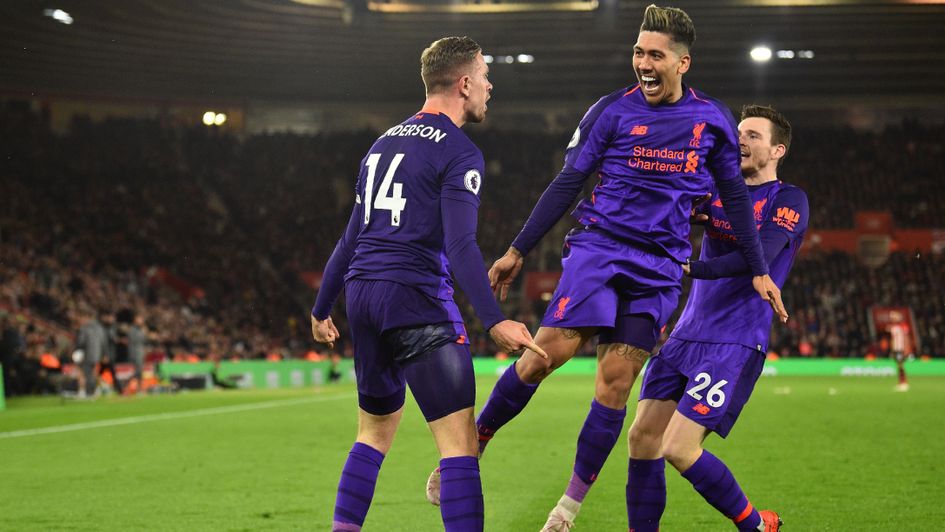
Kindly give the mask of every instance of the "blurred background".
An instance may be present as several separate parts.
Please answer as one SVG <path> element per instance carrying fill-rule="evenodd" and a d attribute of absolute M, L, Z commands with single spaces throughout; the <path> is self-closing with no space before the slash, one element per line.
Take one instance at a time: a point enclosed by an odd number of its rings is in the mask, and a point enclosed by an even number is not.
<path fill-rule="evenodd" d="M 495 86 L 487 121 L 464 129 L 483 150 L 487 165 L 478 239 L 487 264 L 504 252 L 562 162 L 565 147 L 581 115 L 600 97 L 632 82 L 631 53 L 646 2 L 623 0 L 403 0 L 201 0 L 47 1 L 17 0 L 0 3 L 0 350 L 5 394 L 55 393 L 74 386 L 77 335 L 92 322 L 100 322 L 126 392 L 161 385 L 158 363 L 199 364 L 212 369 L 218 361 L 332 361 L 332 369 L 351 357 L 341 301 L 334 315 L 344 338 L 333 352 L 311 342 L 309 315 L 324 265 L 350 213 L 359 161 L 378 134 L 417 110 L 424 100 L 418 60 L 423 47 L 445 35 L 470 35 L 483 46 Z M 716 0 L 674 2 L 694 19 L 698 34 L 687 82 L 737 109 L 747 103 L 773 104 L 795 127 L 793 147 L 778 176 L 807 190 L 811 205 L 811 228 L 783 295 L 793 319 L 773 328 L 770 357 L 882 358 L 889 356 L 889 326 L 905 326 L 911 354 L 918 358 L 945 358 L 945 152 L 945 1 Z M 560 272 L 560 245 L 573 220 L 566 218 L 533 251 L 505 311 L 535 329 Z M 498 355 L 460 294 L 475 356 Z"/>

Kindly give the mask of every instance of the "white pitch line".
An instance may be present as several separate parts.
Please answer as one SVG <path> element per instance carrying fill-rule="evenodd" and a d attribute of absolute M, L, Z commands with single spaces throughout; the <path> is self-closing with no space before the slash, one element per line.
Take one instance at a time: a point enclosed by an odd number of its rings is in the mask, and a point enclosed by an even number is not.
<path fill-rule="evenodd" d="M 0 432 L 0 439 L 5 439 L 46 434 L 52 434 L 89 429 L 135 424 L 156 421 L 204 416 L 209 415 L 239 412 L 327 401 L 352 397 L 352 393 L 338 395 L 311 397 L 305 398 L 244 404 L 187 411 L 129 417 L 33 429 L 4 432 Z"/>

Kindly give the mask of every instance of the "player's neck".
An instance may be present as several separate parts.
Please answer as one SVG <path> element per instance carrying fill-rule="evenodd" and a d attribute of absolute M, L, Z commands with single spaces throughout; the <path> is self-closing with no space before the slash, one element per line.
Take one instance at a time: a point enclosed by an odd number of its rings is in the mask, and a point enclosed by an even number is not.
<path fill-rule="evenodd" d="M 756 186 L 778 180 L 776 172 L 766 172 L 762 171 L 755 174 L 749 177 L 745 178 L 746 185 L 751 186 Z"/>
<path fill-rule="evenodd" d="M 446 97 L 443 95 L 433 94 L 435 95 L 428 95 L 422 109 L 431 112 L 438 112 L 447 116 L 456 126 L 461 128 L 465 123 L 465 115 L 463 107 L 463 101 Z"/>
<path fill-rule="evenodd" d="M 684 86 L 680 83 L 675 87 L 670 96 L 665 103 L 668 104 L 675 104 L 683 98 L 684 94 Z"/>

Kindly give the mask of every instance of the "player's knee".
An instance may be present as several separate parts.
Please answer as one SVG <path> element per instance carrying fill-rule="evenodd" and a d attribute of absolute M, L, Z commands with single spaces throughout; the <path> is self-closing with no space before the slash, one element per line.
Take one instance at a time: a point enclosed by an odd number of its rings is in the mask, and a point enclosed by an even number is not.
<path fill-rule="evenodd" d="M 553 372 L 556 368 L 550 360 L 541 357 L 528 351 L 525 356 L 521 357 L 516 363 L 516 371 L 520 379 L 524 382 L 530 384 L 538 384 Z"/>
<path fill-rule="evenodd" d="M 611 380 L 602 380 L 598 382 L 595 396 L 600 403 L 611 408 L 623 408 L 626 404 L 629 397 L 633 381 L 625 379 L 613 379 Z"/>
<path fill-rule="evenodd" d="M 625 404 L 629 397 L 630 391 L 638 374 L 638 368 L 627 368 L 624 364 L 602 363 L 598 370 L 598 377 L 596 386 L 598 395 L 603 397 L 607 397 L 614 401 Z"/>
<path fill-rule="evenodd" d="M 456 456 L 478 456 L 478 441 L 473 414 L 473 408 L 469 407 L 428 423 L 436 441 L 442 457 L 446 458 Z"/>
<path fill-rule="evenodd" d="M 664 459 L 680 472 L 687 470 L 696 460 L 701 452 L 701 448 L 697 446 L 693 447 L 682 442 L 671 439 L 664 439 L 660 453 Z"/>
<path fill-rule="evenodd" d="M 662 438 L 662 432 L 656 430 L 652 427 L 648 427 L 645 423 L 637 423 L 635 420 L 628 433 L 628 439 L 631 457 L 639 457 L 648 458 L 661 452 Z"/>

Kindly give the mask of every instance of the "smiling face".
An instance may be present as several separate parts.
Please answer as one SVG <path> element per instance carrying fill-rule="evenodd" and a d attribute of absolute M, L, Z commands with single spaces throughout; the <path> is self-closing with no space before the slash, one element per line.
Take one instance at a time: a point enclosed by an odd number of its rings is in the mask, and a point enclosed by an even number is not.
<path fill-rule="evenodd" d="M 688 71 L 691 59 L 684 47 L 675 43 L 669 34 L 652 31 L 641 31 L 634 47 L 633 68 L 647 102 L 652 105 L 677 102 L 682 96 L 682 75 Z"/>
<path fill-rule="evenodd" d="M 484 120 L 488 108 L 487 103 L 491 96 L 493 86 L 488 79 L 489 69 L 481 53 L 478 53 L 471 66 L 469 74 L 461 79 L 462 86 L 461 90 L 466 97 L 464 106 L 465 122 L 479 123 Z"/>
<path fill-rule="evenodd" d="M 776 170 L 778 161 L 782 158 L 786 150 L 784 144 L 774 144 L 772 140 L 772 122 L 766 118 L 758 117 L 750 117 L 745 119 L 738 125 L 739 135 L 739 145 L 741 156 L 741 169 L 744 177 L 751 178 L 766 172 Z"/>

